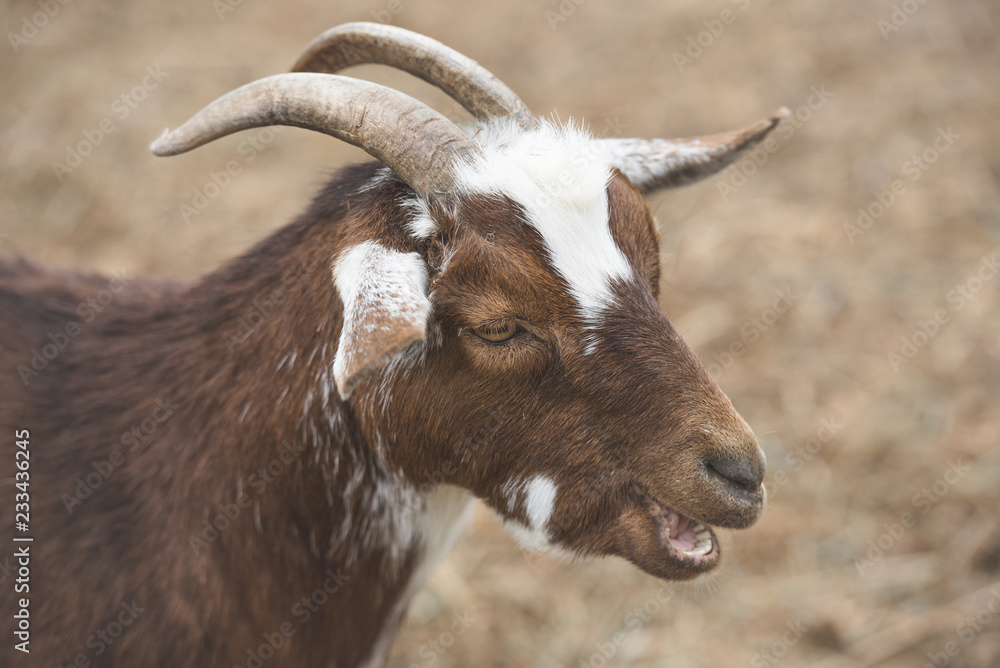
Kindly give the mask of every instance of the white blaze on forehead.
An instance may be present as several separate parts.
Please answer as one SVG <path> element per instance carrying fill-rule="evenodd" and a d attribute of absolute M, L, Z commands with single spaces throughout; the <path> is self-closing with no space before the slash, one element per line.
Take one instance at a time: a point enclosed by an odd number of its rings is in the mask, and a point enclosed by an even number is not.
<path fill-rule="evenodd" d="M 482 146 L 482 154 L 471 164 L 461 163 L 456 168 L 459 192 L 470 195 L 505 194 L 522 207 L 529 223 L 541 236 L 555 269 L 568 284 L 584 318 L 592 322 L 598 320 L 601 312 L 613 302 L 611 280 L 632 278 L 632 268 L 612 237 L 608 222 L 607 183 L 610 177 L 610 165 L 589 134 L 575 127 L 561 127 L 544 121 L 538 129 L 524 131 L 509 119 L 490 119 L 473 138 Z"/>

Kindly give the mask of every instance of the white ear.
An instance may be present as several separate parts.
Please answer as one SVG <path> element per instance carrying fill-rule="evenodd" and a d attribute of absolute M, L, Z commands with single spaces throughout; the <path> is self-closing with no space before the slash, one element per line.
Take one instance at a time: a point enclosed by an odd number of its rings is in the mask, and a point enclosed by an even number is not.
<path fill-rule="evenodd" d="M 389 249 L 374 241 L 367 241 L 346 249 L 334 260 L 333 271 L 334 281 L 343 304 L 343 322 L 333 368 L 335 381 L 341 398 L 347 400 L 363 376 L 384 364 L 411 344 L 424 339 L 430 308 L 427 292 L 427 267 L 418 253 L 405 253 Z"/>
<path fill-rule="evenodd" d="M 626 176 L 644 193 L 689 184 L 714 174 L 730 164 L 766 137 L 789 112 L 787 108 L 781 108 L 771 117 L 739 130 L 700 137 L 677 139 L 647 139 L 629 138 L 597 140 L 601 149 L 609 158 L 610 162 Z"/>

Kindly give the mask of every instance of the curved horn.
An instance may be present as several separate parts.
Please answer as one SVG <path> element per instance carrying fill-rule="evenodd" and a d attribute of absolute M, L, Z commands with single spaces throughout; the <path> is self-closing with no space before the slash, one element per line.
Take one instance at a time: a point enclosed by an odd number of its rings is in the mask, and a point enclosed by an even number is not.
<path fill-rule="evenodd" d="M 738 130 L 691 138 L 665 139 L 612 138 L 597 140 L 611 162 L 646 194 L 660 189 L 677 187 L 695 182 L 716 173 L 731 164 L 760 142 L 784 119 L 790 115 L 789 109 L 783 107 L 771 116 Z"/>
<path fill-rule="evenodd" d="M 457 159 L 466 159 L 479 152 L 478 147 L 452 122 L 420 102 L 402 93 L 373 83 L 336 75 L 299 73 L 272 76 L 245 85 L 215 100 L 181 126 L 157 139 L 149 148 L 158 156 L 174 155 L 188 151 L 221 137 L 249 128 L 276 125 L 297 126 L 324 133 L 359 147 L 392 169 L 420 195 L 430 195 L 453 192 L 452 163 Z"/>
<path fill-rule="evenodd" d="M 401 28 L 373 23 L 358 22 L 345 24 L 326 31 L 308 46 L 292 68 L 292 72 L 312 72 L 335 73 L 350 66 L 372 63 L 388 65 L 412 74 L 443 90 L 477 118 L 496 116 L 514 117 L 525 130 L 536 127 L 538 123 L 533 114 L 511 89 L 475 61 L 433 39 Z"/>

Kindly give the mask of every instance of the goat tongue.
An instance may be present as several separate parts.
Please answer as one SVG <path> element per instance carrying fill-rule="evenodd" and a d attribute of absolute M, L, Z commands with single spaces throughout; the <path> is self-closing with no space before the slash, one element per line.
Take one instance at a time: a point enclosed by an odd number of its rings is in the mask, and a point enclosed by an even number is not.
<path fill-rule="evenodd" d="M 665 514 L 665 521 L 668 539 L 673 546 L 683 551 L 687 551 L 693 548 L 697 540 L 692 529 L 692 520 L 688 517 L 672 509 L 667 508 Z"/>
<path fill-rule="evenodd" d="M 671 511 L 671 514 L 678 517 L 677 521 L 672 525 L 670 537 L 672 538 L 676 538 L 687 531 L 691 525 L 691 521 L 689 517 L 680 514 L 675 511 Z"/>

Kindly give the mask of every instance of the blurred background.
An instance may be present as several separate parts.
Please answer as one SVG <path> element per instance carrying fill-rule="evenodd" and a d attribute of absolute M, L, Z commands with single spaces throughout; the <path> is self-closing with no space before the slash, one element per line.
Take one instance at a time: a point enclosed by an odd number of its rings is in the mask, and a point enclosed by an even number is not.
<path fill-rule="evenodd" d="M 729 0 L 613 3 L 600 0 L 453 2 L 431 0 L 102 2 L 25 0 L 0 4 L 6 43 L 0 49 L 0 255 L 21 254 L 58 267 L 193 279 L 247 248 L 300 212 L 332 169 L 366 157 L 357 149 L 303 130 L 250 131 L 174 159 L 154 159 L 146 145 L 219 95 L 252 80 L 287 70 L 304 46 L 323 29 L 348 21 L 381 21 L 423 32 L 475 58 L 513 87 L 536 113 L 585 120 L 597 135 L 676 136 L 710 133 L 746 125 L 785 104 L 794 114 L 771 151 L 758 151 L 713 180 L 656 197 L 652 202 L 663 233 L 663 306 L 756 432 L 769 458 L 769 508 L 759 526 L 724 536 L 728 555 L 719 572 L 696 584 L 667 586 L 618 559 L 572 563 L 522 554 L 483 507 L 453 553 L 415 600 L 389 662 L 393 667 L 512 666 L 1000 666 L 1000 361 L 1000 265 L 1000 4 L 986 0 Z M 465 117 L 442 93 L 407 75 L 376 66 L 349 72 L 404 90 L 459 120 Z"/>

